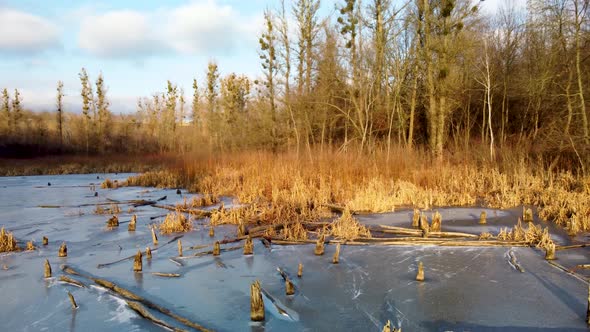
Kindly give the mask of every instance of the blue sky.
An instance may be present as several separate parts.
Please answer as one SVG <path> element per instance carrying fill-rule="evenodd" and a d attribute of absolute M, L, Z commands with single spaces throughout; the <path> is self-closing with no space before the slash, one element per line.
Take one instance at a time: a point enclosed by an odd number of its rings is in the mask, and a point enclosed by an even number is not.
<path fill-rule="evenodd" d="M 108 94 L 114 112 L 129 112 L 135 109 L 136 99 L 163 90 L 168 79 L 183 87 L 187 96 L 192 94 L 192 79 L 196 77 L 202 83 L 208 61 L 215 60 L 219 65 L 222 75 L 232 72 L 243 73 L 254 78 L 260 74 L 257 39 L 262 27 L 262 17 L 265 7 L 275 8 L 280 5 L 280 0 L 143 0 L 123 1 L 119 0 L 89 1 L 47 0 L 0 0 L 0 88 L 20 89 L 26 108 L 52 110 L 57 80 L 64 80 L 67 110 L 77 112 L 79 108 L 79 82 L 77 74 L 84 66 L 93 80 L 102 71 L 109 90 Z M 334 11 L 336 0 L 323 0 L 321 12 L 326 15 Z M 489 11 L 505 0 L 486 0 L 485 5 Z"/>

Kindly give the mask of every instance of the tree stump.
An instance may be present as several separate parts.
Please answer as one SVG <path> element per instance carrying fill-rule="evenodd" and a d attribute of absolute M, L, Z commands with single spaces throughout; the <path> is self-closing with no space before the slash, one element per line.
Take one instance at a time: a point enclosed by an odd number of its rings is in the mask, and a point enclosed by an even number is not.
<path fill-rule="evenodd" d="M 341 244 L 339 242 L 336 247 L 336 250 L 333 256 L 332 263 L 334 264 L 338 264 L 339 262 L 339 257 Z"/>
<path fill-rule="evenodd" d="M 46 259 L 44 265 L 44 278 L 51 278 L 52 274 L 52 271 L 51 266 L 48 260 L 49 259 Z"/>
<path fill-rule="evenodd" d="M 483 224 L 482 225 L 487 223 L 486 217 L 487 219 L 487 215 L 486 211 L 482 211 L 480 215 L 479 224 Z"/>
<path fill-rule="evenodd" d="M 135 256 L 134 260 L 133 269 L 135 272 L 139 272 L 142 271 L 142 254 L 140 250 L 138 250 L 138 252 Z"/>
<path fill-rule="evenodd" d="M 253 242 L 250 236 L 248 236 L 244 243 L 243 254 L 246 255 L 252 255 L 253 253 Z"/>
<path fill-rule="evenodd" d="M 264 304 L 262 297 L 260 285 L 258 280 L 251 285 L 251 321 L 263 321 L 265 317 Z"/>
<path fill-rule="evenodd" d="M 324 235 L 321 235 L 320 238 L 317 239 L 315 248 L 314 253 L 315 255 L 320 256 L 324 254 L 324 243 L 325 239 Z"/>
<path fill-rule="evenodd" d="M 419 281 L 424 281 L 424 272 L 423 263 L 421 262 L 419 262 L 418 267 L 418 271 L 416 276 L 416 280 Z"/>
<path fill-rule="evenodd" d="M 220 245 L 219 241 L 217 241 L 214 243 L 213 252 L 213 256 L 219 256 L 220 254 Z"/>
<path fill-rule="evenodd" d="M 137 216 L 134 214 L 131 218 L 130 222 L 128 226 L 128 231 L 135 231 L 136 229 Z"/>
<path fill-rule="evenodd" d="M 58 257 L 67 257 L 67 247 L 65 242 L 63 242 L 59 248 L 58 255 Z"/>

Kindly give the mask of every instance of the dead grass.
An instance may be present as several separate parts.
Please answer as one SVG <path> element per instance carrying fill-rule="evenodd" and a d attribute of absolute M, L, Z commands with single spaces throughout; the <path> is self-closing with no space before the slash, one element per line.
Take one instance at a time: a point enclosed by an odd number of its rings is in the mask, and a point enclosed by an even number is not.
<path fill-rule="evenodd" d="M 542 226 L 531 223 L 527 223 L 526 229 L 519 217 L 517 224 L 512 229 L 502 228 L 497 236 L 497 239 L 509 241 L 523 241 L 532 246 L 543 249 L 546 249 L 555 244 L 551 238 L 548 228 L 543 228 Z"/>
<path fill-rule="evenodd" d="M 219 198 L 216 196 L 209 194 L 203 194 L 205 195 L 196 196 L 191 199 L 190 202 L 184 201 L 185 208 L 192 208 L 215 205 L 220 202 Z"/>
<path fill-rule="evenodd" d="M 161 233 L 164 234 L 174 233 L 181 232 L 187 232 L 192 230 L 193 228 L 192 222 L 181 212 L 177 210 L 166 215 L 165 220 L 158 226 Z"/>
<path fill-rule="evenodd" d="M 330 235 L 342 239 L 351 240 L 363 237 L 366 238 L 370 238 L 371 234 L 368 228 L 360 224 L 352 215 L 349 209 L 347 208 L 343 211 L 342 215 L 331 224 L 329 230 Z"/>
<path fill-rule="evenodd" d="M 106 208 L 102 205 L 96 205 L 94 212 L 96 214 L 104 215 L 105 214 L 109 214 L 116 215 L 121 213 L 121 210 L 118 204 L 112 204 Z"/>
<path fill-rule="evenodd" d="M 12 232 L 7 232 L 3 226 L 0 230 L 0 252 L 6 252 L 17 251 L 21 249 L 19 248 Z"/>
<path fill-rule="evenodd" d="M 117 180 L 113 181 L 111 179 L 107 178 L 101 184 L 101 188 L 104 189 L 114 189 L 118 188 L 118 182 Z"/>
<path fill-rule="evenodd" d="M 233 196 L 246 207 L 230 212 L 221 210 L 212 217 L 212 224 L 238 224 L 241 220 L 273 223 L 296 220 L 313 221 L 330 214 L 323 206 L 330 204 L 345 206 L 355 211 L 385 212 L 400 207 L 427 209 L 440 206 L 468 206 L 479 205 L 496 208 L 507 208 L 524 205 L 537 207 L 538 216 L 544 220 L 551 220 L 573 232 L 590 231 L 590 178 L 565 172 L 560 173 L 548 172 L 543 161 L 532 160 L 516 152 L 504 155 L 504 160 L 494 163 L 468 155 L 455 155 L 439 160 L 421 151 L 411 151 L 398 148 L 388 158 L 381 152 L 362 156 L 352 153 L 317 152 L 312 159 L 292 153 L 248 152 L 204 156 L 185 157 L 183 166 L 166 171 L 150 172 L 129 179 L 126 184 L 162 187 L 181 187 L 215 196 Z"/>

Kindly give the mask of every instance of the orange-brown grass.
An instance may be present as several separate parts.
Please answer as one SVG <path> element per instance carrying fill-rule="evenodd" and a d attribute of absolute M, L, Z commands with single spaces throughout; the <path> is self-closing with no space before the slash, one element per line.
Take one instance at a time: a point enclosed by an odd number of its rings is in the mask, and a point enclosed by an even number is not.
<path fill-rule="evenodd" d="M 346 207 L 341 216 L 337 219 L 330 225 L 329 232 L 332 236 L 342 239 L 351 240 L 363 237 L 370 238 L 371 234 L 368 228 L 360 224 L 352 215 L 349 209 Z"/>
<path fill-rule="evenodd" d="M 185 179 L 180 172 L 171 170 L 152 171 L 140 174 L 141 175 L 133 176 L 128 178 L 124 185 L 129 186 L 142 186 L 147 187 L 168 188 L 172 188 L 185 187 L 190 190 L 194 188 Z"/>
<path fill-rule="evenodd" d="M 301 223 L 291 223 L 293 224 L 288 224 L 283 227 L 280 233 L 280 235 L 283 239 L 288 240 L 307 240 L 308 237 L 307 230 L 303 227 Z"/>
<path fill-rule="evenodd" d="M 130 179 L 127 184 L 166 187 L 184 187 L 194 192 L 202 192 L 217 196 L 227 195 L 236 197 L 241 204 L 249 204 L 254 211 L 241 211 L 239 217 L 255 216 L 261 222 L 281 222 L 297 216 L 307 221 L 325 215 L 324 204 L 346 206 L 355 211 L 386 212 L 401 206 L 425 209 L 441 206 L 472 206 L 477 204 L 497 208 L 508 208 L 522 205 L 536 206 L 540 218 L 553 221 L 567 228 L 572 233 L 590 230 L 590 177 L 546 171 L 544 161 L 532 161 L 518 152 L 502 154 L 502 160 L 493 163 L 473 154 L 463 155 L 458 153 L 439 159 L 423 151 L 398 148 L 388 155 L 380 150 L 370 155 L 313 151 L 313 158 L 293 153 L 245 152 L 204 156 L 186 157 L 182 166 L 164 171 L 146 173 Z M 216 223 L 239 223 L 239 218 L 235 216 L 222 215 L 215 218 Z"/>
<path fill-rule="evenodd" d="M 121 210 L 118 204 L 114 204 L 114 203 L 110 205 L 112 206 L 106 208 L 101 205 L 96 205 L 96 207 L 94 211 L 95 214 L 111 214 L 115 215 L 121 213 Z"/>
<path fill-rule="evenodd" d="M 521 220 L 519 217 L 517 224 L 512 229 L 502 228 L 497 236 L 498 239 L 512 241 L 523 241 L 532 246 L 539 248 L 545 249 L 554 244 L 553 240 L 551 238 L 548 228 L 544 228 L 541 226 L 536 225 L 532 223 L 527 223 L 527 228 L 523 227 Z"/>
<path fill-rule="evenodd" d="M 101 188 L 104 189 L 116 189 L 118 186 L 118 181 L 112 181 L 111 179 L 107 178 L 101 184 Z"/>
<path fill-rule="evenodd" d="M 186 232 L 191 231 L 193 227 L 192 223 L 181 211 L 175 211 L 167 214 L 165 220 L 159 224 L 159 229 L 162 234 L 165 234 L 179 232 Z"/>
<path fill-rule="evenodd" d="M 183 201 L 183 202 L 177 205 L 179 207 L 186 209 L 195 208 L 214 205 L 220 202 L 219 198 L 213 195 L 207 194 L 202 195 L 193 197 L 189 202 L 185 197 Z"/>
<path fill-rule="evenodd" d="M 0 230 L 0 252 L 6 252 L 17 251 L 21 249 L 19 248 L 12 232 L 7 232 L 3 226 Z"/>

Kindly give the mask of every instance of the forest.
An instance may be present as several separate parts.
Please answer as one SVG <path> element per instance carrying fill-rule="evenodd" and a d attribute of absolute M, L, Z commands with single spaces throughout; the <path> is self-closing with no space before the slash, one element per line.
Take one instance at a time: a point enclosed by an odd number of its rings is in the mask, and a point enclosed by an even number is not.
<path fill-rule="evenodd" d="M 567 168 L 584 168 L 588 161 L 590 138 L 587 105 L 590 48 L 589 43 L 588 0 L 530 0 L 523 9 L 506 2 L 493 14 L 482 12 L 478 2 L 459 0 L 413 0 L 404 2 L 343 0 L 329 17 L 319 17 L 320 0 L 297 0 L 292 3 L 283 1 L 275 8 L 265 10 L 258 46 L 261 76 L 252 78 L 236 73 L 220 76 L 218 68 L 224 64 L 213 61 L 204 69 L 207 79 L 199 83 L 195 78 L 192 87 L 177 86 L 172 79 L 162 84 L 163 90 L 137 98 L 137 113 L 116 115 L 110 111 L 106 78 L 100 72 L 94 81 L 83 67 L 79 73 L 82 110 L 63 109 L 63 83 L 57 81 L 55 108 L 44 113 L 24 110 L 18 90 L 3 88 L 0 106 L 0 131 L 5 153 L 16 155 L 32 151 L 45 154 L 68 153 L 91 155 L 107 153 L 185 152 L 202 149 L 213 151 L 259 150 L 288 151 L 311 155 L 313 150 L 354 151 L 362 154 L 380 151 L 389 154 L 392 148 L 420 148 L 440 157 L 446 151 L 458 151 L 475 148 L 492 161 L 503 151 L 517 150 L 529 155 L 542 156 L 551 162 Z"/>

